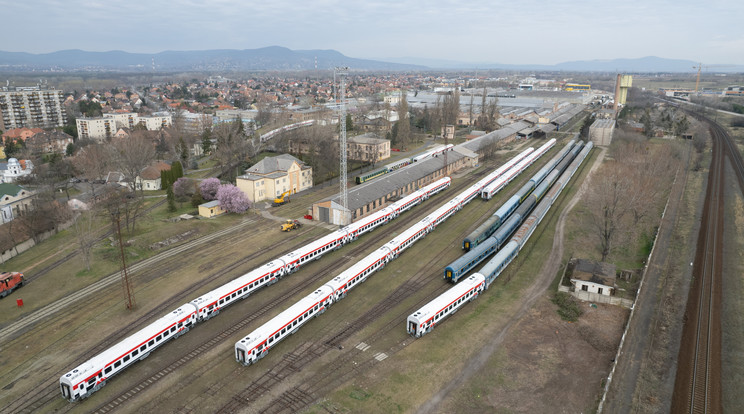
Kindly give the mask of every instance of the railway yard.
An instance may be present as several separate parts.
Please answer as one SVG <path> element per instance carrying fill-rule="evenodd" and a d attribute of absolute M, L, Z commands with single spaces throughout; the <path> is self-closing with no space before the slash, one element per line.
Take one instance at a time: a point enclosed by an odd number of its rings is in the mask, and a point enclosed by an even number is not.
<path fill-rule="evenodd" d="M 218 412 L 315 413 L 464 412 L 584 412 L 596 410 L 630 311 L 619 306 L 580 304 L 584 314 L 576 324 L 561 320 L 549 298 L 575 245 L 564 246 L 566 227 L 581 225 L 570 218 L 572 209 L 582 198 L 589 177 L 602 162 L 605 149 L 591 151 L 517 258 L 481 297 L 465 306 L 426 336 L 416 339 L 406 333 L 406 317 L 451 287 L 442 277 L 444 268 L 462 254 L 462 239 L 483 222 L 569 140 L 564 139 L 490 201 L 475 199 L 353 290 L 324 313 L 275 346 L 266 357 L 247 367 L 235 362 L 234 343 L 441 206 L 526 147 L 540 145 L 540 140 L 526 140 L 503 150 L 474 170 L 454 174 L 451 186 L 371 232 L 228 307 L 207 322 L 196 324 L 186 335 L 164 344 L 142 361 L 135 363 L 85 400 L 71 403 L 60 396 L 60 376 L 176 307 L 255 268 L 330 232 L 329 225 L 307 225 L 288 233 L 278 231 L 279 223 L 305 214 L 308 204 L 333 194 L 337 188 L 319 188 L 265 214 L 242 215 L 217 233 L 201 234 L 141 262 L 133 275 L 137 307 L 133 312 L 125 310 L 117 273 L 93 280 L 47 270 L 26 287 L 1 303 L 0 412 Z M 707 196 L 722 203 L 703 210 L 703 230 L 718 230 L 718 253 L 698 252 L 693 273 L 701 273 L 707 256 L 718 271 L 726 266 L 722 254 L 724 219 L 708 212 L 723 209 L 724 197 Z M 688 190 L 691 208 L 679 214 L 692 222 L 699 195 Z M 29 309 L 16 308 L 13 298 L 20 294 L 33 299 Z M 711 404 L 721 407 L 721 383 L 701 387 L 715 390 Z M 733 174 L 719 167 L 706 187 L 717 190 L 715 178 Z M 720 378 L 721 360 L 704 370 Z M 710 348 L 721 342 L 721 331 L 704 342 Z M 721 300 L 721 281 L 714 290 L 705 297 Z M 712 153 L 724 166 L 721 144 Z M 706 290 L 693 284 L 690 292 Z M 701 314 L 695 306 L 686 312 Z M 718 220 L 714 227 L 705 220 Z"/>

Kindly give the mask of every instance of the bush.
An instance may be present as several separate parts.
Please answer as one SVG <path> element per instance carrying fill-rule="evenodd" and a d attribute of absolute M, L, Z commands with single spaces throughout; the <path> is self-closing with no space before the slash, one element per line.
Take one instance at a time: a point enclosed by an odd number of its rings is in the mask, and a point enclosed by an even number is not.
<path fill-rule="evenodd" d="M 583 312 L 580 308 L 577 300 L 571 294 L 564 292 L 558 292 L 553 295 L 552 302 L 560 308 L 557 311 L 563 320 L 572 322 L 576 322 Z"/>
<path fill-rule="evenodd" d="M 199 192 L 196 192 L 192 195 L 191 200 L 191 205 L 195 208 L 199 208 L 197 207 L 205 202 L 205 201 Z"/>
<path fill-rule="evenodd" d="M 178 201 L 184 201 L 190 197 L 195 191 L 195 187 L 193 181 L 190 179 L 185 177 L 181 177 L 172 185 L 173 191 L 175 196 Z"/>
<path fill-rule="evenodd" d="M 738 117 L 732 120 L 731 121 L 731 126 L 734 127 L 744 127 L 744 118 Z"/>

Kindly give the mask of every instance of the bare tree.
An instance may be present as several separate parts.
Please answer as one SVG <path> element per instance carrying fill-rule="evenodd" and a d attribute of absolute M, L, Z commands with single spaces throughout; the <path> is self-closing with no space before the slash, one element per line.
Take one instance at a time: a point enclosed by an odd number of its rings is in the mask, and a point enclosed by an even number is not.
<path fill-rule="evenodd" d="M 216 147 L 213 153 L 213 159 L 215 160 L 220 171 L 220 176 L 226 181 L 233 181 L 237 175 L 237 170 L 240 166 L 247 158 L 250 149 L 255 151 L 259 144 L 254 145 L 252 139 L 250 146 L 242 128 L 242 122 L 222 124 L 215 128 L 212 136 L 216 138 Z M 255 139 L 260 143 L 260 139 L 257 136 Z"/>
<path fill-rule="evenodd" d="M 499 117 L 498 106 L 498 99 L 495 97 L 490 103 L 487 99 L 487 90 L 484 85 L 481 107 L 481 113 L 478 120 L 479 126 L 487 132 L 491 132 L 499 127 L 497 121 Z"/>
<path fill-rule="evenodd" d="M 445 95 L 441 102 L 438 98 L 437 103 L 439 108 L 440 122 L 440 128 L 445 125 L 456 125 L 460 110 L 459 101 L 460 98 L 459 87 L 456 87 L 454 91 Z"/>
<path fill-rule="evenodd" d="M 114 164 L 123 175 L 125 180 L 132 191 L 136 191 L 136 180 L 142 170 L 151 164 L 155 159 L 155 149 L 151 140 L 143 133 L 133 132 L 130 137 L 114 141 L 115 155 L 113 159 Z"/>
<path fill-rule="evenodd" d="M 73 231 L 77 239 L 81 256 L 82 257 L 87 270 L 90 271 L 91 257 L 91 252 L 95 243 L 95 239 L 93 230 L 94 212 L 91 210 L 83 210 L 75 216 L 73 224 Z"/>
<path fill-rule="evenodd" d="M 112 168 L 112 152 L 110 147 L 95 143 L 86 146 L 77 153 L 74 160 L 74 166 L 80 176 L 88 180 L 93 201 L 95 198 L 95 181 L 103 179 Z"/>
<path fill-rule="evenodd" d="M 406 93 L 404 89 L 401 93 L 401 99 L 398 105 L 398 121 L 396 146 L 397 144 L 404 149 L 407 149 L 411 139 L 410 119 L 408 111 L 408 104 L 406 98 Z"/>
<path fill-rule="evenodd" d="M 630 179 L 623 171 L 618 161 L 608 161 L 606 165 L 593 177 L 591 186 L 587 196 L 587 203 L 590 213 L 589 217 L 598 237 L 602 261 L 606 260 L 612 249 L 620 228 L 622 219 L 628 214 L 629 210 L 626 198 L 632 186 Z"/>

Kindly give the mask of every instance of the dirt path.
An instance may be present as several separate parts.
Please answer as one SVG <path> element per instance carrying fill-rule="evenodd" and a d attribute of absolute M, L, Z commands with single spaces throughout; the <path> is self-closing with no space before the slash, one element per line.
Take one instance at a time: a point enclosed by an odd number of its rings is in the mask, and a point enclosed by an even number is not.
<path fill-rule="evenodd" d="M 564 248 L 563 242 L 566 217 L 582 197 L 588 187 L 588 183 L 592 175 L 601 164 L 606 154 L 606 148 L 597 148 L 601 151 L 596 159 L 580 188 L 562 212 L 558 220 L 551 253 L 541 269 L 540 274 L 531 287 L 525 292 L 524 299 L 521 306 L 499 333 L 470 360 L 456 377 L 417 410 L 418 414 L 424 414 L 435 412 L 437 408 L 452 391 L 463 384 L 484 366 L 488 360 L 499 348 L 514 325 L 524 318 L 527 313 L 545 292 L 550 284 L 551 278 L 555 276 L 559 268 L 563 254 Z"/>

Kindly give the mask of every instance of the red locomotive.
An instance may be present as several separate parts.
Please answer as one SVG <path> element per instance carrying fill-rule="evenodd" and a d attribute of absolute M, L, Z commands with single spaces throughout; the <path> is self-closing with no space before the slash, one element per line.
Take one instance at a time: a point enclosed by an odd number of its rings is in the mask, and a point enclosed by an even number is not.
<path fill-rule="evenodd" d="M 11 292 L 20 287 L 24 284 L 23 274 L 19 272 L 2 272 L 0 275 L 0 299 L 10 294 Z"/>

